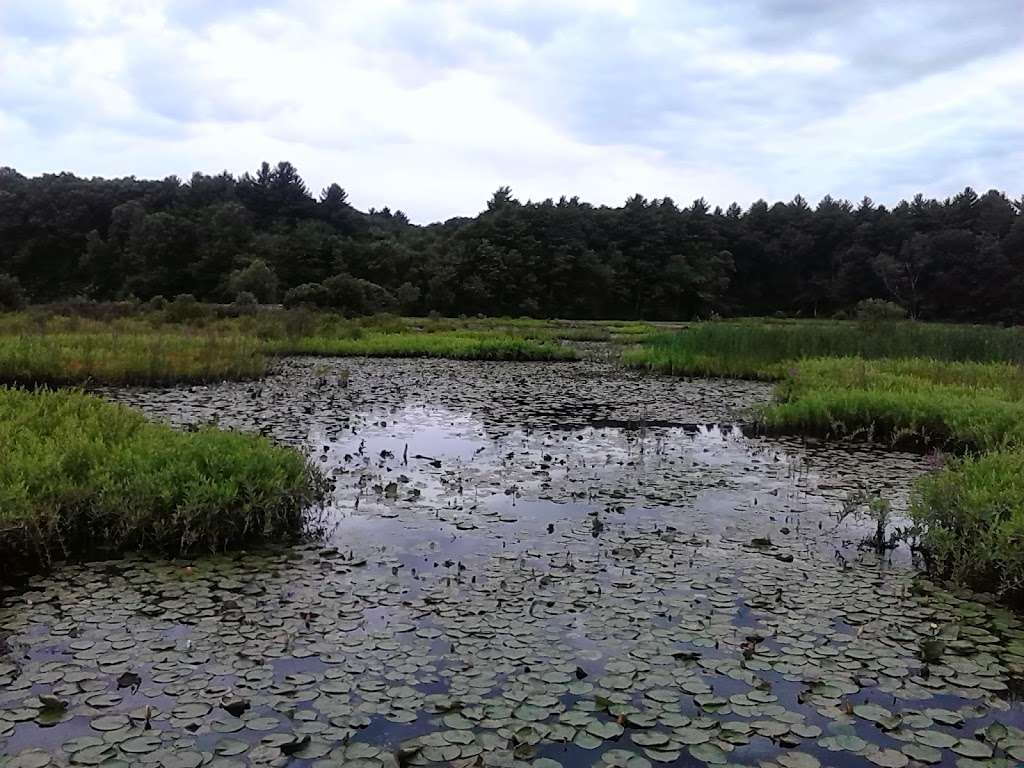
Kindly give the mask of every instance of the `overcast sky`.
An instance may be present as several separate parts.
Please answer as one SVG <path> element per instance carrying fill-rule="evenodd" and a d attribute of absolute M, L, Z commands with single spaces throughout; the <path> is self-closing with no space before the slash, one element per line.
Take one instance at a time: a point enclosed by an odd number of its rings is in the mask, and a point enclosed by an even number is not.
<path fill-rule="evenodd" d="M 292 160 L 315 192 L 337 180 L 357 207 L 401 207 L 418 223 L 478 212 L 495 188 L 507 183 L 521 200 L 574 195 L 596 203 L 619 204 L 633 192 L 685 202 L 702 195 L 713 204 L 831 195 L 890 203 L 919 192 L 944 198 L 968 185 L 1024 194 L 1024 0 L 428 0 L 0 0 L 0 162 L 28 174 L 66 170 L 82 175 L 157 177 L 255 169 L 261 161 Z"/>

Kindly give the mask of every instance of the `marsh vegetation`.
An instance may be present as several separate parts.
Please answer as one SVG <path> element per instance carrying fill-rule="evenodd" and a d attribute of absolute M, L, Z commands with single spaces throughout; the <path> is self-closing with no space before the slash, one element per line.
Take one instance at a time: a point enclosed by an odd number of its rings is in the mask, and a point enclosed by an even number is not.
<path fill-rule="evenodd" d="M 0 339 L 103 339 L 126 354 L 121 375 L 82 375 L 87 391 L 0 390 L 0 479 L 20 558 L 73 559 L 9 592 L 0 610 L 0 669 L 0 752 L 14 766 L 146 764 L 194 768 L 206 764 L 427 765 L 646 768 L 659 763 L 815 768 L 831 764 L 1008 766 L 1024 758 L 1024 711 L 1013 693 L 1024 674 L 1024 622 L 1005 605 L 1020 586 L 1020 389 L 1014 331 L 900 324 L 722 322 L 675 327 L 637 323 L 543 323 L 530 319 L 349 318 L 310 312 L 199 306 L 185 316 L 170 307 L 117 318 L 34 312 L 3 317 Z M 145 346 L 157 337 L 221 346 L 224 355 L 192 356 L 223 371 L 206 376 L 174 346 Z M 230 349 L 246 350 L 258 371 L 239 366 Z M 322 494 L 323 506 L 314 517 L 301 510 Z"/>
<path fill-rule="evenodd" d="M 629 364 L 678 375 L 739 376 L 778 381 L 774 402 L 758 410 L 758 426 L 768 432 L 810 435 L 908 445 L 937 452 L 938 464 L 948 464 L 921 485 L 913 511 L 919 543 L 933 571 L 979 588 L 996 590 L 1005 597 L 1019 597 L 1024 583 L 1024 509 L 1020 468 L 1024 453 L 1024 329 L 981 326 L 931 325 L 905 322 L 747 321 L 700 324 L 682 333 L 653 338 L 644 347 L 625 353 Z"/>

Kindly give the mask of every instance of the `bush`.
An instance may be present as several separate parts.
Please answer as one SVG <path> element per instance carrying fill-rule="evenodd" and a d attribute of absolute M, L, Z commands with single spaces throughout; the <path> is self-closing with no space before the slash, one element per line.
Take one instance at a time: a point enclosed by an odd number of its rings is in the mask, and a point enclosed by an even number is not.
<path fill-rule="evenodd" d="M 175 555 L 219 550 L 258 541 L 277 541 L 300 533 L 306 508 L 320 497 L 324 487 L 322 477 L 299 452 L 275 445 L 264 438 L 206 428 L 188 434 L 148 421 L 136 411 L 81 393 L 0 389 L 0 560 L 5 566 L 0 576 L 11 575 L 18 563 L 33 571 L 59 557 L 146 549 Z"/>
<path fill-rule="evenodd" d="M 193 294 L 180 294 L 173 299 L 167 306 L 166 311 L 167 319 L 173 322 L 186 322 L 204 318 L 208 313 L 207 309 L 200 304 Z"/>
<path fill-rule="evenodd" d="M 330 298 L 330 292 L 322 285 L 318 283 L 306 283 L 293 288 L 286 292 L 283 302 L 285 307 L 292 308 L 303 306 L 318 307 L 324 307 L 328 305 Z"/>
<path fill-rule="evenodd" d="M 346 274 L 339 274 L 324 281 L 323 286 L 328 291 L 328 306 L 350 316 L 368 315 L 395 312 L 398 308 L 398 303 L 391 293 L 376 283 Z"/>
<path fill-rule="evenodd" d="M 414 313 L 418 306 L 421 296 L 421 292 L 419 288 L 410 282 L 404 282 L 397 289 L 395 296 L 402 312 L 409 314 Z"/>
<path fill-rule="evenodd" d="M 26 305 L 27 301 L 25 293 L 17 277 L 4 273 L 0 273 L 0 311 L 15 311 L 21 309 Z"/>
<path fill-rule="evenodd" d="M 244 268 L 231 273 L 227 280 L 228 294 L 234 296 L 242 292 L 252 293 L 260 303 L 272 303 L 276 301 L 278 289 L 278 279 L 273 269 L 263 259 L 255 259 Z"/>
<path fill-rule="evenodd" d="M 153 297 L 145 304 L 147 311 L 158 312 L 166 309 L 168 302 L 164 296 L 159 294 Z"/>
<path fill-rule="evenodd" d="M 857 303 L 854 308 L 854 315 L 857 320 L 869 322 L 880 322 L 902 320 L 907 317 L 907 310 L 893 302 L 881 299 L 866 299 Z"/>
<path fill-rule="evenodd" d="M 251 309 L 258 306 L 258 301 L 256 296 L 252 293 L 248 291 L 241 291 L 236 296 L 233 303 L 235 307 Z"/>
<path fill-rule="evenodd" d="M 921 530 L 921 545 L 926 555 L 930 570 L 936 575 L 1019 599 L 1024 595 L 1024 451 L 1013 450 L 992 452 L 976 458 L 966 458 L 955 462 L 945 469 L 920 481 L 912 508 L 914 522 Z"/>

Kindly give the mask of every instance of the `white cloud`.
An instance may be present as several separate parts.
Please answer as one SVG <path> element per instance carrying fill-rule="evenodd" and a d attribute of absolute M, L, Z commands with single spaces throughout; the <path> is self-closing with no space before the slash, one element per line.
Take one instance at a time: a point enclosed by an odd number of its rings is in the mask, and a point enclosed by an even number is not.
<path fill-rule="evenodd" d="M 837 194 L 892 202 L 919 189 L 944 196 L 967 184 L 1012 188 L 1024 174 L 1019 146 L 1024 136 L 1024 56 L 1020 42 L 1000 26 L 1022 12 L 1015 0 L 983 0 L 1003 21 L 965 12 L 953 1 L 848 7 L 763 0 L 743 13 L 712 2 L 553 0 L 494 4 L 487 0 L 382 0 L 376 3 L 288 0 L 203 2 L 199 0 L 40 0 L 26 10 L 0 7 L 0 161 L 28 173 L 69 170 L 86 175 L 163 175 L 253 169 L 263 160 L 291 159 L 315 189 L 338 180 L 358 205 L 405 209 L 417 222 L 477 212 L 497 185 L 508 183 L 523 199 L 575 194 L 597 203 L 617 204 L 634 192 L 686 201 L 702 195 L 715 203 Z"/>

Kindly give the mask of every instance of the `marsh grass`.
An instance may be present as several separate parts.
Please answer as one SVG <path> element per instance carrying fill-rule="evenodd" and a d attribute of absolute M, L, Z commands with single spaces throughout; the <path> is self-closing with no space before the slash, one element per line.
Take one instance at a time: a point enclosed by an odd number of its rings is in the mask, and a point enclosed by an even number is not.
<path fill-rule="evenodd" d="M 14 383 L 63 385 L 90 381 L 113 385 L 156 384 L 254 378 L 263 375 L 266 369 L 266 358 L 260 342 L 254 338 L 237 335 L 183 333 L 131 333 L 62 332 L 58 333 L 36 333 L 14 336 L 0 336 L 0 383 Z"/>
<path fill-rule="evenodd" d="M 146 420 L 139 412 L 75 391 L 35 391 L 0 388 L 0 559 L 8 573 L 18 565 L 33 569 L 61 558 L 144 549 L 175 555 L 216 551 L 245 544 L 291 538 L 302 531 L 305 510 L 323 495 L 326 483 L 302 454 L 259 437 L 211 429 L 183 433 Z"/>
<path fill-rule="evenodd" d="M 608 338 L 608 331 L 600 327 L 501 318 L 486 320 L 456 320 L 383 316 L 352 319 L 300 309 L 218 318 L 200 317 L 184 322 L 170 322 L 162 311 L 142 317 L 113 317 L 105 319 L 26 312 L 0 316 L 0 383 L 31 385 L 92 383 L 114 385 L 186 383 L 255 378 L 265 374 L 273 357 L 300 354 L 328 356 L 427 357 L 486 360 L 563 360 L 576 358 L 574 350 L 559 341 L 564 338 Z"/>
<path fill-rule="evenodd" d="M 937 473 L 923 478 L 918 484 L 912 506 L 913 521 L 923 530 L 923 541 L 931 570 L 942 576 L 978 589 L 993 589 L 1004 597 L 1020 601 L 1024 596 L 1024 450 L 1001 451 L 957 459 Z"/>
<path fill-rule="evenodd" d="M 759 411 L 759 424 L 765 431 L 860 438 L 967 454 L 919 483 L 911 510 L 916 532 L 931 573 L 1019 600 L 1024 594 L 1024 366 L 1024 333 L 1019 329 L 911 323 L 767 322 L 746 321 L 702 324 L 673 336 L 660 336 L 624 356 L 629 364 L 678 375 L 735 376 L 777 380 L 776 402 Z"/>
<path fill-rule="evenodd" d="M 776 403 L 760 412 L 761 423 L 768 431 L 839 436 L 860 436 L 882 441 L 953 450 L 990 450 L 1024 445 L 1024 368 L 1004 363 L 954 363 L 920 359 L 898 360 L 865 360 L 858 358 L 825 358 L 804 360 L 788 365 L 776 393 Z"/>
<path fill-rule="evenodd" d="M 679 333 L 659 335 L 650 339 L 641 349 L 629 351 L 624 358 L 627 364 L 676 375 L 715 376 L 767 379 L 777 379 L 784 375 L 789 365 L 804 358 L 837 357 L 858 357 L 866 359 L 917 358 L 951 361 L 1024 363 L 1024 330 L 983 326 L 928 324 L 907 321 L 891 322 L 803 321 L 747 321 L 700 322 Z"/>
<path fill-rule="evenodd" d="M 533 361 L 574 359 L 576 355 L 572 349 L 553 342 L 508 335 L 466 332 L 413 333 L 385 333 L 371 332 L 356 338 L 309 336 L 267 344 L 267 350 L 278 355 L 356 356 L 383 357 L 432 357 L 471 360 L 526 360 Z"/>

